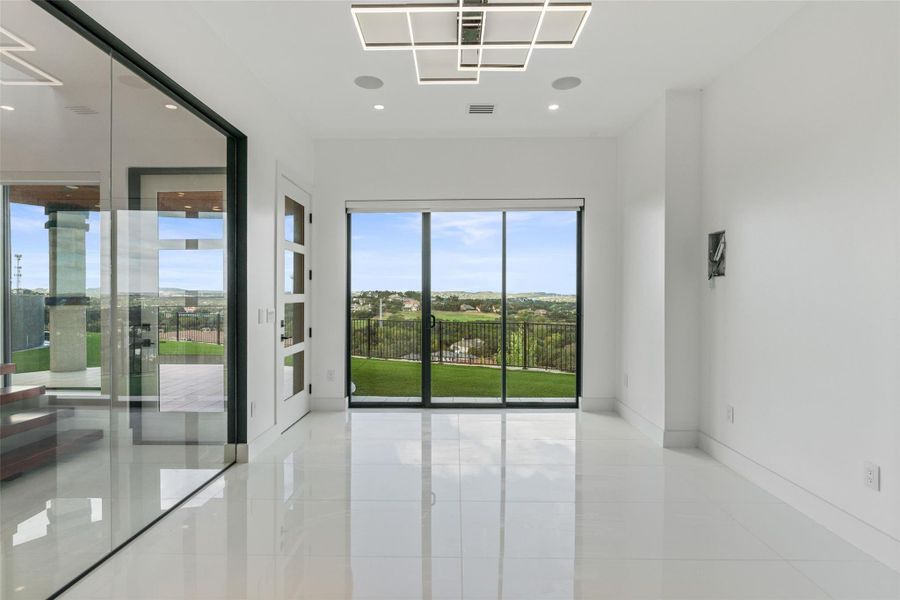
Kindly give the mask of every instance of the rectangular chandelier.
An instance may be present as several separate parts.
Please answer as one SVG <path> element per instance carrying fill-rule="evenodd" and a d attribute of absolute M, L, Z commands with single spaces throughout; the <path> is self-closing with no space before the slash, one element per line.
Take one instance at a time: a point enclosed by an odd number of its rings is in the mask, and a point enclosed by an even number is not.
<path fill-rule="evenodd" d="M 527 2 L 515 2 L 500 0 L 461 0 L 450 3 L 356 4 L 351 6 L 351 12 L 363 49 L 369 51 L 380 50 L 411 51 L 418 84 L 478 84 L 481 72 L 502 71 L 525 71 L 535 50 L 572 48 L 576 44 L 591 11 L 591 3 L 542 0 Z"/>

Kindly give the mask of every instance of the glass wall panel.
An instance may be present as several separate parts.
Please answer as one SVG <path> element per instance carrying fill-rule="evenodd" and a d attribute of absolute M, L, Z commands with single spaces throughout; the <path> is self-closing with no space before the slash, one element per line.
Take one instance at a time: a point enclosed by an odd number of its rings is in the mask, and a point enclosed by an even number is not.
<path fill-rule="evenodd" d="M 109 375 L 102 339 L 109 331 L 109 231 L 111 208 L 109 195 L 110 133 L 110 57 L 31 2 L 3 2 L 3 28 L 36 49 L 18 54 L 27 64 L 53 76 L 51 81 L 26 65 L 7 59 L 0 62 L 0 81 L 30 81 L 33 85 L 0 85 L 1 104 L 14 110 L 0 110 L 1 181 L 4 211 L 8 216 L 9 245 L 3 249 L 10 344 L 0 362 L 13 364 L 11 382 L 18 394 L 0 393 L 0 598 L 46 598 L 111 550 L 115 496 L 110 467 L 110 394 L 104 378 Z"/>
<path fill-rule="evenodd" d="M 574 403 L 576 399 L 577 338 L 577 213 L 573 211 L 531 211 L 507 213 L 507 375 L 507 402 L 511 405 L 518 403 Z"/>
<path fill-rule="evenodd" d="M 416 404 L 422 401 L 421 379 L 422 343 L 422 314 L 420 305 L 422 285 L 422 215 L 406 213 L 358 213 L 351 215 L 352 248 L 351 261 L 350 351 L 351 355 L 351 399 L 355 404 L 386 402 Z"/>
<path fill-rule="evenodd" d="M 0 410 L 0 597 L 46 598 L 211 478 L 233 460 L 233 446 L 229 444 L 227 359 L 232 348 L 228 325 L 230 252 L 226 246 L 227 140 L 223 135 L 32 2 L 10 2 L 3 5 L 3 28 L 36 48 L 23 57 L 39 71 L 10 60 L 0 61 L 0 81 L 30 79 L 34 85 L 0 85 L 3 105 L 13 109 L 0 111 L 0 143 L 3 147 L 2 186 L 7 244 L 3 245 L 5 326 L 9 334 L 4 358 L 16 392 L 2 391 Z"/>

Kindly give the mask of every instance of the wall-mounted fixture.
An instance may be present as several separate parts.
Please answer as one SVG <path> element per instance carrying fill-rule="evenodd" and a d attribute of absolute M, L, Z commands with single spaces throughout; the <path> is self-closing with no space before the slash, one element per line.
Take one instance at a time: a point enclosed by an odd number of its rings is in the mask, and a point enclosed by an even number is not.
<path fill-rule="evenodd" d="M 390 50 L 411 52 L 418 84 L 478 84 L 483 71 L 526 71 L 535 50 L 571 48 L 575 46 L 591 11 L 591 2 L 552 2 L 548 0 L 524 0 L 512 3 L 507 0 L 460 0 L 441 3 L 353 4 L 351 12 L 363 50 Z"/>
<path fill-rule="evenodd" d="M 720 277 L 725 275 L 726 260 L 726 245 L 725 230 L 708 234 L 708 279 L 711 280 L 716 277 Z"/>

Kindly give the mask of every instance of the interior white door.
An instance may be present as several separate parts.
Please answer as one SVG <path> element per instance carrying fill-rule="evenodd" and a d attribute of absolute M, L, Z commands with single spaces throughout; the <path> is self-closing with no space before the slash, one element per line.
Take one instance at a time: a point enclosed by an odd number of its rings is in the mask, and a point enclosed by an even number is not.
<path fill-rule="evenodd" d="M 279 175 L 278 193 L 277 270 L 276 310 L 279 336 L 276 342 L 276 380 L 277 398 L 276 423 L 284 431 L 309 411 L 310 401 L 309 368 L 309 313 L 310 259 L 308 250 L 310 246 L 310 219 L 311 196 L 284 175 Z"/>

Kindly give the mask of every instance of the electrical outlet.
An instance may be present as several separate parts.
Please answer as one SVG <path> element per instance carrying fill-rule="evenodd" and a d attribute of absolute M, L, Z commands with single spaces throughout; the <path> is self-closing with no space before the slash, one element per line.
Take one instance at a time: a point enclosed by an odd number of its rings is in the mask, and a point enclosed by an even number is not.
<path fill-rule="evenodd" d="M 870 462 L 864 462 L 864 485 L 876 491 L 880 491 L 880 466 L 874 464 Z"/>
<path fill-rule="evenodd" d="M 335 370 L 333 369 L 328 369 L 326 372 L 326 380 L 330 382 L 335 380 Z"/>
<path fill-rule="evenodd" d="M 726 417 L 728 422 L 732 424 L 734 423 L 735 417 L 734 412 L 734 408 L 732 405 L 728 405 L 726 411 Z"/>

